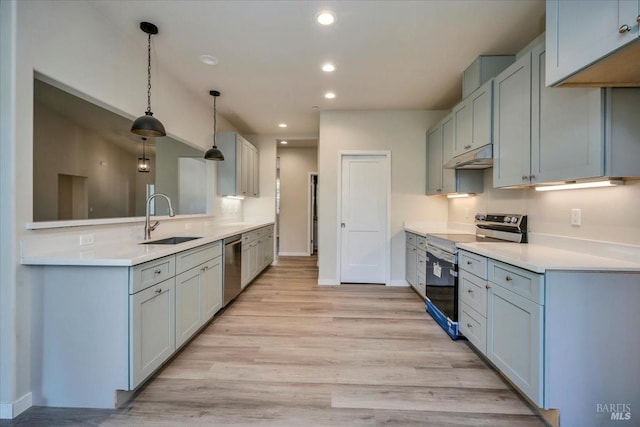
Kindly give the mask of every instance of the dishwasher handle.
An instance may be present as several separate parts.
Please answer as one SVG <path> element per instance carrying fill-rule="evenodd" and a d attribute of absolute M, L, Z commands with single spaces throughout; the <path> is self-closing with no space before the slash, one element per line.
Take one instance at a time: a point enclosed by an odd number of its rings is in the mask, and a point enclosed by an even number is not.
<path fill-rule="evenodd" d="M 224 244 L 225 246 L 234 245 L 242 243 L 242 235 L 235 235 L 224 239 Z"/>

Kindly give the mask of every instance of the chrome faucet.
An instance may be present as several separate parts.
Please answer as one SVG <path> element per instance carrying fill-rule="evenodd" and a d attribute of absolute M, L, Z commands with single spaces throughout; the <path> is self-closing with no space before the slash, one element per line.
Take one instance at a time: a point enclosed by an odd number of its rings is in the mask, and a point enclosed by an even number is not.
<path fill-rule="evenodd" d="M 169 208 L 169 216 L 174 218 L 175 214 L 171 202 L 170 198 L 165 194 L 161 193 L 154 193 L 147 198 L 146 203 L 146 216 L 145 227 L 144 232 L 145 230 L 145 236 L 144 240 L 149 240 L 151 237 L 151 231 L 155 230 L 159 224 L 159 221 L 157 221 L 152 225 L 150 225 L 150 204 L 151 200 L 158 196 L 165 198 L 167 200 Z"/>

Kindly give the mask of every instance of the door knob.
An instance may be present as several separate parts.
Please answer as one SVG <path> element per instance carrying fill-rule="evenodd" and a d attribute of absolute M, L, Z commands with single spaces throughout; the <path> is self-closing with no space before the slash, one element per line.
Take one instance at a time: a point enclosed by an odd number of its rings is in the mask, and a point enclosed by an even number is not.
<path fill-rule="evenodd" d="M 346 224 L 345 226 L 345 223 L 341 223 L 341 228 L 345 228 Z"/>

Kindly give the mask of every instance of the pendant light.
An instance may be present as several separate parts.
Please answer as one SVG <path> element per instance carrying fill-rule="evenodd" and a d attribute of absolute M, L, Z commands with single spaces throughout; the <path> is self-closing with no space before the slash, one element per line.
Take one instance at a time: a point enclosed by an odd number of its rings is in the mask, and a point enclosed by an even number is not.
<path fill-rule="evenodd" d="M 145 143 L 147 139 L 146 137 L 142 137 L 142 157 L 138 157 L 138 172 L 145 173 L 149 173 L 151 169 L 150 168 L 150 159 L 146 157 L 145 152 Z"/>
<path fill-rule="evenodd" d="M 211 90 L 210 95 L 214 97 L 214 117 L 213 124 L 214 122 L 213 143 L 213 147 L 206 152 L 204 158 L 208 160 L 219 161 L 224 161 L 224 156 L 222 152 L 217 148 L 216 143 L 216 100 L 220 95 L 220 91 Z"/>
<path fill-rule="evenodd" d="M 141 135 L 154 137 L 165 136 L 166 134 L 165 128 L 159 120 L 153 117 L 151 110 L 151 34 L 158 34 L 158 28 L 154 24 L 146 22 L 140 22 L 140 29 L 148 35 L 148 63 L 147 72 L 148 78 L 147 91 L 147 110 L 144 115 L 137 118 L 133 123 L 131 128 L 131 132 Z"/>

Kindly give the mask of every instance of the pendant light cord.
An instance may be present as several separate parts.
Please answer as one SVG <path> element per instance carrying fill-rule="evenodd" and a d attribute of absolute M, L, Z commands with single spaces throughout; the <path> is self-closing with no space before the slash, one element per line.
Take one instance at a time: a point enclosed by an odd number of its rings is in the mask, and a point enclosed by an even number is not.
<path fill-rule="evenodd" d="M 213 146 L 216 147 L 216 108 L 216 104 L 217 96 L 214 96 L 214 118 L 213 122 L 214 128 L 213 142 Z"/>
<path fill-rule="evenodd" d="M 151 94 L 151 34 L 148 34 L 148 87 L 148 92 L 147 96 L 148 100 L 148 104 L 147 113 L 151 113 L 151 100 L 150 102 Z"/>
<path fill-rule="evenodd" d="M 145 151 L 145 143 L 146 139 L 144 136 L 142 139 L 143 147 L 143 152 L 142 156 L 143 158 L 143 162 L 146 158 Z"/>

